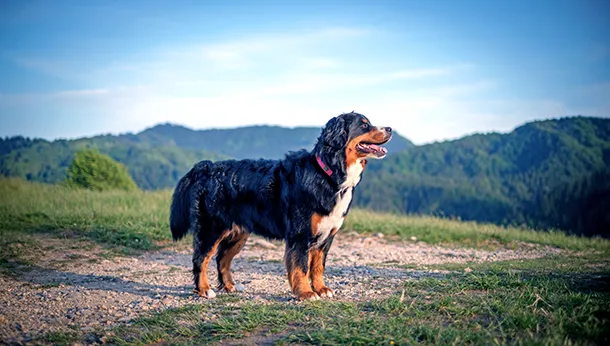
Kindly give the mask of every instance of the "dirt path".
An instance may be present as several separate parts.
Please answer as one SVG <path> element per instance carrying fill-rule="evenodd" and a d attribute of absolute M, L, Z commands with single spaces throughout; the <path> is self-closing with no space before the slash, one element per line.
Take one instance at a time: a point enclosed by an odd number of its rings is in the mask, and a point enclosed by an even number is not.
<path fill-rule="evenodd" d="M 136 257 L 119 257 L 104 259 L 99 256 L 100 249 L 94 247 L 89 250 L 65 248 L 66 240 L 41 237 L 40 241 L 48 250 L 43 253 L 35 265 L 21 268 L 16 276 L 0 276 L 0 343 L 22 343 L 48 332 L 72 329 L 86 332 L 128 322 L 141 314 L 196 303 L 201 299 L 193 294 L 190 251 L 186 243 L 180 248 L 152 252 Z M 541 257 L 559 250 L 546 247 L 525 247 L 519 250 L 502 249 L 494 251 L 463 249 L 450 249 L 412 242 L 392 242 L 376 237 L 363 237 L 352 233 L 339 236 L 330 252 L 325 276 L 327 285 L 335 291 L 337 300 L 368 300 L 389 295 L 399 290 L 405 280 L 440 274 L 433 272 L 404 269 L 404 264 L 415 264 L 419 265 L 476 261 L 490 261 Z M 283 244 L 269 243 L 259 238 L 251 238 L 233 263 L 234 279 L 245 287 L 246 291 L 237 294 L 244 301 L 299 303 L 290 295 L 283 265 Z M 210 266 L 211 282 L 216 283 L 215 269 Z"/>

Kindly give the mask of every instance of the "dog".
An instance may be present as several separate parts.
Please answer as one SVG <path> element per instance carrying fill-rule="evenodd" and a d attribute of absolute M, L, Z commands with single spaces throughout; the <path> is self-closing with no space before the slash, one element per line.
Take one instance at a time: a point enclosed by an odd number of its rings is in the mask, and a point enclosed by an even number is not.
<path fill-rule="evenodd" d="M 311 151 L 303 150 L 288 153 L 282 160 L 251 160 L 200 161 L 179 181 L 173 193 L 170 211 L 170 227 L 174 241 L 178 241 L 190 231 L 193 235 L 193 258 L 194 292 L 203 297 L 212 298 L 216 296 L 209 283 L 207 273 L 208 264 L 215 253 L 219 282 L 218 289 L 230 292 L 241 290 L 241 286 L 235 284 L 230 271 L 232 260 L 242 249 L 250 233 L 256 234 L 268 239 L 285 241 L 285 264 L 292 293 L 300 300 L 313 300 L 334 295 L 334 291 L 326 286 L 323 277 L 328 252 L 349 211 L 355 188 L 359 183 L 368 159 L 383 159 L 388 151 L 382 146 L 392 138 L 392 129 L 388 127 L 376 127 L 362 114 L 351 112 L 334 117 L 327 122 Z"/>

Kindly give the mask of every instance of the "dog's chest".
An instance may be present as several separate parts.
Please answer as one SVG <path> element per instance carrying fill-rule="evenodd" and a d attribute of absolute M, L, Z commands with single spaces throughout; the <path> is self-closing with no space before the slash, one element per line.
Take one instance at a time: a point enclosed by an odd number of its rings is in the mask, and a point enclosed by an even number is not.
<path fill-rule="evenodd" d="M 316 245 L 321 245 L 329 236 L 333 230 L 338 230 L 342 225 L 351 202 L 352 198 L 352 187 L 350 187 L 337 197 L 336 204 L 329 215 L 322 217 L 318 225 Z"/>
<path fill-rule="evenodd" d="M 347 168 L 347 174 L 345 182 L 341 185 L 342 189 L 340 193 L 338 194 L 335 205 L 330 214 L 323 217 L 318 225 L 316 246 L 317 245 L 321 245 L 329 236 L 334 231 L 338 231 L 342 225 L 351 202 L 353 194 L 353 188 L 359 183 L 361 174 L 363 170 L 363 166 L 360 161 L 359 161 Z"/>
<path fill-rule="evenodd" d="M 345 182 L 342 185 L 342 187 L 355 187 L 359 182 L 361 178 L 361 175 L 364 169 L 364 165 L 363 164 L 362 159 L 358 159 L 356 162 L 347 167 L 347 173 Z"/>

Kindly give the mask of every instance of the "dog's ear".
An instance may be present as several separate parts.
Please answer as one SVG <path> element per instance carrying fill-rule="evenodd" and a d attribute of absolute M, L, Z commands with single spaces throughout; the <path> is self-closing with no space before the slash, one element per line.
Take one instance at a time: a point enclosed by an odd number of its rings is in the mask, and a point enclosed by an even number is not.
<path fill-rule="evenodd" d="M 322 136 L 323 138 L 324 144 L 336 148 L 342 148 L 346 146 L 348 137 L 345 124 L 345 119 L 341 117 L 334 117 L 328 121 L 324 128 Z"/>

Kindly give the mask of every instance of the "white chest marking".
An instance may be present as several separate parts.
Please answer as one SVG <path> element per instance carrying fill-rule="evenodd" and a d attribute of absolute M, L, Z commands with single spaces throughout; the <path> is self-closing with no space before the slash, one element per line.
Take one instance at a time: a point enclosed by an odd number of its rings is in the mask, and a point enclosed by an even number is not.
<path fill-rule="evenodd" d="M 347 176 L 345 181 L 341 186 L 341 191 L 344 191 L 342 195 L 340 191 L 339 193 L 334 208 L 328 216 L 323 217 L 318 225 L 317 233 L 318 237 L 315 246 L 320 246 L 328 237 L 333 230 L 338 231 L 344 222 L 345 215 L 351 202 L 353 193 L 353 188 L 357 185 L 360 180 L 360 176 L 363 170 L 363 167 L 359 159 L 357 162 L 347 168 Z"/>
<path fill-rule="evenodd" d="M 361 162 L 361 159 L 358 159 L 356 162 L 347 168 L 347 174 L 345 182 L 340 186 L 344 188 L 347 187 L 355 187 L 359 182 L 361 178 L 361 173 L 363 172 L 364 168 L 364 167 Z"/>

